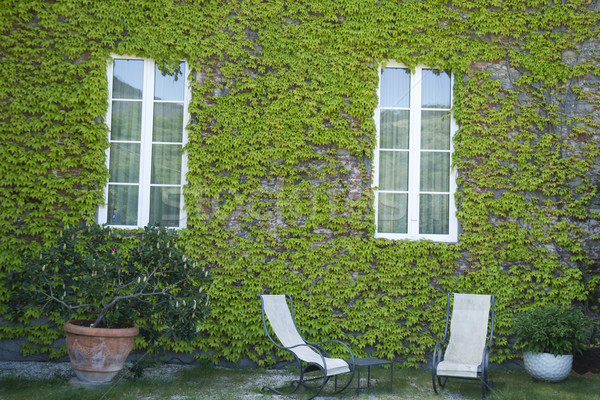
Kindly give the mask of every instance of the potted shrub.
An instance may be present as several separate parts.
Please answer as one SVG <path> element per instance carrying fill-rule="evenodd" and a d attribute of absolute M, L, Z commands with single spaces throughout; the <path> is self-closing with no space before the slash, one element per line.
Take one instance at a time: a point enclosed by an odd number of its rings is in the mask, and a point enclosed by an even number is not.
<path fill-rule="evenodd" d="M 123 235 L 106 226 L 89 224 L 81 227 L 68 227 L 61 232 L 53 245 L 39 252 L 24 255 L 23 269 L 9 273 L 8 280 L 15 292 L 11 299 L 13 313 L 25 311 L 26 307 L 39 307 L 48 312 L 60 311 L 66 323 L 63 328 L 67 333 L 66 343 L 72 366 L 79 380 L 89 383 L 107 383 L 118 373 L 133 346 L 134 338 L 140 330 L 133 324 L 142 320 L 146 328 L 142 332 L 150 341 L 163 334 L 173 339 L 189 340 L 197 336 L 198 324 L 207 312 L 209 304 L 205 286 L 209 283 L 208 272 L 187 259 L 177 244 L 177 232 L 166 228 L 146 227 L 142 233 Z"/>
<path fill-rule="evenodd" d="M 517 315 L 515 319 L 514 330 L 517 339 L 516 347 L 524 350 L 524 362 L 525 368 L 529 374 L 538 379 L 555 382 L 565 379 L 571 370 L 573 357 L 573 353 L 580 353 L 584 348 L 590 335 L 592 325 L 590 320 L 583 314 L 581 310 L 550 305 L 542 308 L 533 308 Z"/>

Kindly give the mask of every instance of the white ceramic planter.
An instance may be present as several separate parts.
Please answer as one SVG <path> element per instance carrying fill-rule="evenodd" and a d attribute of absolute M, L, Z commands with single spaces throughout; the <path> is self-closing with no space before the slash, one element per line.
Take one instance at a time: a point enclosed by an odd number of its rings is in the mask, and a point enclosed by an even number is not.
<path fill-rule="evenodd" d="M 553 382 L 557 382 L 565 379 L 569 374 L 572 368 L 573 356 L 571 355 L 563 355 L 555 356 L 549 353 L 538 353 L 526 352 L 524 355 L 524 363 L 526 371 L 535 378 L 542 380 Z"/>

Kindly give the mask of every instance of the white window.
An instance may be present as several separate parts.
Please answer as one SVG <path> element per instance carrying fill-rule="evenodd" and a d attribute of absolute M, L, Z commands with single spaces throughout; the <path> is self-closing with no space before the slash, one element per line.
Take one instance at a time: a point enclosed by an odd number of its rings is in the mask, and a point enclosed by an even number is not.
<path fill-rule="evenodd" d="M 107 73 L 109 86 L 109 109 L 107 117 L 110 132 L 107 162 L 110 176 L 105 192 L 106 205 L 99 210 L 99 222 L 122 227 L 142 227 L 148 224 L 158 224 L 169 227 L 185 227 L 182 189 L 185 179 L 186 159 L 183 148 L 187 140 L 186 127 L 188 119 L 187 110 L 190 94 L 187 83 L 188 68 L 185 62 L 180 63 L 179 68 L 174 75 L 163 74 L 152 60 L 115 56 L 109 64 Z"/>
<path fill-rule="evenodd" d="M 377 145 L 375 150 L 373 183 L 375 187 L 376 237 L 395 239 L 430 239 L 436 241 L 457 242 L 457 225 L 454 195 L 456 189 L 455 174 L 451 168 L 452 140 L 456 127 L 451 115 L 453 78 L 449 73 L 419 66 L 413 72 L 399 64 L 390 61 L 380 73 L 379 105 L 375 113 L 377 132 Z"/>

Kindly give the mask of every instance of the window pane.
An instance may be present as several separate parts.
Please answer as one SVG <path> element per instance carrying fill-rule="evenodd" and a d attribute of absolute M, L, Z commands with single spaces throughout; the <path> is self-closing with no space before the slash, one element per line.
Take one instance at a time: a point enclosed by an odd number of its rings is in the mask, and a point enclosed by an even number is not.
<path fill-rule="evenodd" d="M 389 149 L 408 149 L 409 143 L 409 110 L 382 110 L 380 114 L 380 148 Z"/>
<path fill-rule="evenodd" d="M 120 101 L 112 101 L 111 128 L 111 140 L 139 141 L 141 137 L 142 102 Z"/>
<path fill-rule="evenodd" d="M 178 227 L 180 223 L 180 187 L 151 187 L 150 198 L 150 224 L 160 224 L 161 226 Z"/>
<path fill-rule="evenodd" d="M 420 199 L 419 226 L 419 234 L 449 234 L 449 195 L 427 194 L 421 194 Z"/>
<path fill-rule="evenodd" d="M 108 196 L 108 211 L 107 220 L 109 224 L 118 225 L 137 225 L 138 201 L 138 185 L 109 185 Z"/>
<path fill-rule="evenodd" d="M 450 108 L 451 98 L 451 84 L 450 75 L 446 72 L 441 72 L 437 70 L 428 70 L 424 69 L 422 72 L 422 107 L 429 108 Z"/>
<path fill-rule="evenodd" d="M 154 103 L 153 130 L 153 142 L 182 142 L 183 124 L 183 114 L 184 108 L 183 103 Z"/>
<path fill-rule="evenodd" d="M 134 99 L 142 99 L 143 83 L 143 60 L 133 60 L 115 59 L 113 66 L 113 98 Z"/>
<path fill-rule="evenodd" d="M 110 182 L 133 183 L 139 183 L 140 153 L 140 144 L 132 143 L 112 143 L 110 147 L 110 163 L 109 168 L 110 178 Z"/>
<path fill-rule="evenodd" d="M 154 100 L 184 101 L 184 84 L 185 80 L 183 77 L 184 67 L 184 63 L 180 63 L 179 72 L 175 75 L 164 75 L 155 65 L 155 87 Z"/>
<path fill-rule="evenodd" d="M 407 194 L 403 194 L 379 193 L 378 210 L 378 233 L 407 233 L 407 218 L 408 196 Z"/>
<path fill-rule="evenodd" d="M 181 180 L 181 169 L 182 147 L 181 145 L 161 145 L 154 144 L 152 151 L 152 160 L 151 183 L 154 184 L 180 184 Z"/>
<path fill-rule="evenodd" d="M 380 151 L 379 178 L 379 190 L 395 190 L 404 191 L 408 190 L 408 174 L 409 170 L 408 157 L 408 152 L 400 151 Z"/>
<path fill-rule="evenodd" d="M 385 68 L 381 77 L 381 92 L 380 96 L 381 107 L 392 107 L 409 108 L 410 102 L 410 73 L 407 69 L 401 68 Z"/>
<path fill-rule="evenodd" d="M 421 149 L 442 150 L 450 150 L 450 122 L 449 113 L 446 111 L 422 111 L 421 126 Z"/>
<path fill-rule="evenodd" d="M 420 190 L 426 192 L 449 192 L 450 167 L 450 153 L 428 152 L 421 152 L 421 179 Z"/>

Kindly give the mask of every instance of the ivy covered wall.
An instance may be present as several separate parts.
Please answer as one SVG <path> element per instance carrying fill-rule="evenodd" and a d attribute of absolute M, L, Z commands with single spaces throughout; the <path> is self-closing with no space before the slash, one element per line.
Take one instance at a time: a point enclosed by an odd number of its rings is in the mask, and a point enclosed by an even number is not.
<path fill-rule="evenodd" d="M 289 293 L 294 296 L 302 333 L 314 340 L 335 337 L 349 341 L 357 353 L 374 351 L 374 355 L 405 360 L 408 366 L 424 361 L 443 328 L 444 290 L 498 294 L 496 362 L 510 357 L 509 329 L 513 313 L 534 303 L 582 303 L 597 296 L 599 260 L 600 87 L 599 2 L 587 0 L 555 1 L 245 0 L 176 1 L 172 0 L 89 1 L 83 0 L 39 1 L 3 0 L 0 10 L 0 201 L 0 272 L 19 267 L 19 255 L 26 247 L 50 241 L 61 225 L 94 219 L 108 175 L 104 153 L 108 145 L 106 64 L 111 54 L 145 56 L 168 68 L 185 58 L 192 68 L 187 185 L 184 190 L 188 221 L 182 240 L 190 255 L 213 270 L 212 313 L 196 343 L 171 344 L 176 351 L 210 351 L 215 357 L 235 361 L 247 357 L 260 364 L 270 364 L 273 349 L 264 336 L 257 293 Z M 421 64 L 451 71 L 455 77 L 453 114 L 461 127 L 454 139 L 453 163 L 458 173 L 457 209 L 461 231 L 457 244 L 376 239 L 371 181 L 379 64 L 392 59 L 411 67 Z M 24 326 L 4 324 L 0 329 L 2 337 L 29 336 L 27 351 L 43 351 L 61 333 L 43 325 Z M 0 283 L 0 300 L 6 300 L 14 289 Z M 43 339 L 40 332 L 49 330 L 54 335 Z M 39 315 L 22 316 L 23 323 Z"/>

